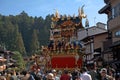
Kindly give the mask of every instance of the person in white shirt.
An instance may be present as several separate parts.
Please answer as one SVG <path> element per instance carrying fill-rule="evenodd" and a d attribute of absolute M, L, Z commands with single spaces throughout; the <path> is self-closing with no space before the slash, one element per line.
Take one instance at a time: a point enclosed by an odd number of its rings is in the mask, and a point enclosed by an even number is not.
<path fill-rule="evenodd" d="M 92 80 L 92 79 L 91 75 L 87 73 L 87 68 L 85 67 L 82 68 L 82 73 L 80 77 L 81 80 Z"/>

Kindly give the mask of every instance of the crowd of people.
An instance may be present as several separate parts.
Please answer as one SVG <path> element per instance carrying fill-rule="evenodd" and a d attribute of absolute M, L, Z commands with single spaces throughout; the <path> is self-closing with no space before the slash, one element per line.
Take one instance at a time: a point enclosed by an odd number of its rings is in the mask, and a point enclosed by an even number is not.
<path fill-rule="evenodd" d="M 90 68 L 84 67 L 77 69 L 79 68 L 77 68 L 73 70 L 68 69 L 60 70 L 50 69 L 52 70 L 46 70 L 38 69 L 30 70 L 14 71 L 16 70 L 8 71 L 4 71 L 0 73 L 0 80 L 120 80 L 120 74 L 119 77 L 116 77 L 115 70 L 112 68 L 104 68 L 98 69 L 97 67 L 93 66 Z"/>

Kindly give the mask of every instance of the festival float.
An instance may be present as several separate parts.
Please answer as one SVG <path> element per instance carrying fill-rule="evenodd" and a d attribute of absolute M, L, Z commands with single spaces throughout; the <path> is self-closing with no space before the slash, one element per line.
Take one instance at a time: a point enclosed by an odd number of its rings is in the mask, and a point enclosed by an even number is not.
<path fill-rule="evenodd" d="M 44 69 L 44 68 L 49 69 L 53 68 L 56 69 L 63 69 L 67 68 L 68 69 L 81 68 L 83 64 L 83 60 L 85 48 L 81 41 L 78 40 L 78 34 L 77 36 L 78 30 L 79 30 L 84 28 L 82 24 L 82 19 L 87 17 L 86 16 L 84 13 L 83 8 L 84 7 L 83 5 L 80 9 L 79 7 L 78 14 L 79 12 L 78 16 L 72 15 L 74 16 L 67 15 L 69 16 L 63 15 L 60 16 L 58 11 L 56 10 L 55 14 L 54 15 L 51 19 L 52 19 L 50 33 L 50 38 L 49 45 L 47 46 L 42 46 L 42 55 L 41 55 L 38 57 L 36 57 L 36 62 L 40 67 Z"/>

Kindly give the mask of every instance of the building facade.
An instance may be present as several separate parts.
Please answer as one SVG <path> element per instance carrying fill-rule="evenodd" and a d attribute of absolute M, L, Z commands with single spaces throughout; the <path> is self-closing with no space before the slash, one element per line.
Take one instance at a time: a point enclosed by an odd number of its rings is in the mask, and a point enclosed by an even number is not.
<path fill-rule="evenodd" d="M 108 31 L 108 38 L 109 40 L 107 42 L 111 41 L 113 43 L 108 47 L 110 48 L 106 50 L 110 50 L 106 53 L 111 54 L 111 51 L 113 55 L 113 59 L 111 63 L 109 64 L 114 65 L 115 65 L 116 68 L 119 73 L 120 71 L 120 21 L 119 23 L 120 19 L 120 0 L 105 0 L 103 1 L 107 4 L 100 10 L 99 11 L 100 15 L 101 14 L 105 13 L 107 15 L 108 19 L 107 23 Z"/>
<path fill-rule="evenodd" d="M 85 60 L 86 64 L 90 64 L 94 62 L 96 58 L 101 57 L 101 53 L 103 49 L 103 43 L 106 39 L 107 35 L 107 29 L 104 27 L 107 26 L 103 23 L 99 22 L 96 24 L 96 26 L 86 28 L 86 29 L 79 30 L 78 35 L 78 40 L 79 40 L 84 43 L 86 50 L 85 48 L 85 52 L 86 56 L 85 54 Z"/>

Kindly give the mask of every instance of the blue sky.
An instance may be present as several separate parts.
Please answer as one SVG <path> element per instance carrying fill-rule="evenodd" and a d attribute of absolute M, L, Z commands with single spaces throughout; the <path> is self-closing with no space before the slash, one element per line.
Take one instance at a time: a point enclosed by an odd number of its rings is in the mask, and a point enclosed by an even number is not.
<path fill-rule="evenodd" d="M 45 18 L 45 16 L 49 14 L 53 14 L 55 13 L 55 9 L 57 9 L 60 14 L 63 15 L 64 15 L 64 14 L 73 16 L 73 14 L 78 15 L 78 8 L 82 6 L 83 5 L 85 5 L 84 9 L 85 13 L 88 17 L 90 25 L 91 26 L 95 25 L 95 23 L 100 22 L 106 23 L 107 17 L 105 14 L 98 14 L 98 11 L 105 5 L 103 0 L 0 0 L 0 14 L 5 15 L 16 15 L 20 14 L 23 10 L 24 11 L 30 16 L 38 16 L 36 17 L 43 16 L 41 17 Z M 84 24 L 84 19 L 83 21 L 83 26 Z"/>

